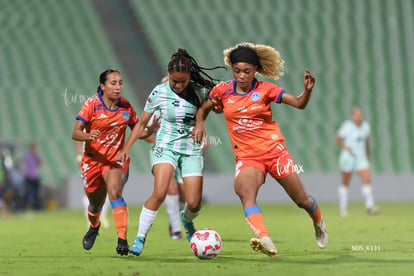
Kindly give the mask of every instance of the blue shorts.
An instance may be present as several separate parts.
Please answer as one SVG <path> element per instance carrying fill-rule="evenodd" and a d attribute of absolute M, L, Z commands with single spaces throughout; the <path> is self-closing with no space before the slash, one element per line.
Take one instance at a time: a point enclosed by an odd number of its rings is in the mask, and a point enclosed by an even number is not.
<path fill-rule="evenodd" d="M 356 156 L 346 151 L 342 151 L 339 158 L 339 166 L 342 172 L 350 172 L 357 171 L 370 168 L 370 165 L 368 160 L 366 156 Z"/>
<path fill-rule="evenodd" d="M 163 148 L 157 147 L 153 149 L 152 162 L 152 168 L 156 164 L 165 163 L 169 163 L 174 167 L 176 176 L 177 182 L 183 183 L 177 179 L 177 174 L 182 176 L 183 178 L 191 176 L 203 176 L 204 168 L 204 157 L 201 155 L 191 155 L 183 154 Z"/>

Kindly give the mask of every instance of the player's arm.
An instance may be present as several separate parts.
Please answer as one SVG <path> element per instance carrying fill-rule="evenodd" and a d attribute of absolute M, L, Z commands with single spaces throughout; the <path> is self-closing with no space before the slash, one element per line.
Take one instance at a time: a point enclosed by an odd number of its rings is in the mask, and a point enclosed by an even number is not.
<path fill-rule="evenodd" d="M 307 105 L 309 101 L 311 96 L 312 90 L 315 84 L 315 77 L 311 74 L 309 70 L 305 70 L 304 78 L 303 83 L 304 81 L 304 90 L 302 94 L 298 96 L 294 96 L 290 94 L 287 93 L 283 93 L 282 98 L 282 102 L 286 104 L 290 105 L 299 109 L 304 109 Z"/>
<path fill-rule="evenodd" d="M 117 160 L 123 162 L 129 159 L 129 153 L 130 149 L 137 139 L 144 138 L 145 134 L 147 134 L 147 130 L 145 130 L 146 127 L 148 122 L 152 115 L 152 113 L 149 113 L 144 111 L 136 125 L 134 126 L 127 141 L 121 151 L 118 153 Z"/>
<path fill-rule="evenodd" d="M 195 126 L 192 131 L 192 136 L 195 142 L 197 143 L 201 143 L 205 135 L 204 122 L 207 117 L 209 113 L 214 107 L 214 103 L 209 99 L 203 103 L 203 105 L 197 110 L 196 117 L 196 122 Z"/>
<path fill-rule="evenodd" d="M 370 137 L 368 136 L 365 141 L 366 150 L 366 154 L 369 161 L 370 159 Z"/>
<path fill-rule="evenodd" d="M 84 131 L 86 125 L 83 121 L 79 120 L 77 120 L 74 127 L 72 134 L 72 139 L 78 141 L 85 141 L 92 140 L 98 137 L 101 133 L 99 130 L 91 130 L 89 133 L 85 132 Z"/>

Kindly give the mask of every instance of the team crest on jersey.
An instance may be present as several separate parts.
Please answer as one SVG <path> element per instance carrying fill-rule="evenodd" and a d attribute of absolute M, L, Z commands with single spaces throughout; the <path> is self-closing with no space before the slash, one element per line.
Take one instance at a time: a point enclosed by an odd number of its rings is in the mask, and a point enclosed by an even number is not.
<path fill-rule="evenodd" d="M 260 98 L 260 94 L 258 92 L 254 92 L 251 96 L 251 100 L 255 102 L 259 100 Z"/>
<path fill-rule="evenodd" d="M 149 97 L 147 101 L 149 102 L 147 103 L 152 103 L 152 99 L 150 98 Z"/>
<path fill-rule="evenodd" d="M 123 119 L 127 121 L 130 119 L 130 114 L 126 111 L 125 110 L 122 114 Z"/>

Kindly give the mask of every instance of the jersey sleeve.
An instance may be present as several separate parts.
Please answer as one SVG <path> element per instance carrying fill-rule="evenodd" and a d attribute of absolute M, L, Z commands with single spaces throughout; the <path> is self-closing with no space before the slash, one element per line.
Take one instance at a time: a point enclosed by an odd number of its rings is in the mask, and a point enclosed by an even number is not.
<path fill-rule="evenodd" d="M 211 89 L 208 94 L 208 98 L 211 100 L 215 97 L 217 96 L 221 98 L 223 93 L 224 89 L 221 89 L 224 87 L 224 83 L 219 83 L 221 84 L 218 84 Z"/>
<path fill-rule="evenodd" d="M 285 92 L 286 91 L 282 88 L 276 85 L 272 84 L 269 83 L 269 88 L 268 99 L 272 102 L 274 102 L 280 104 L 282 103 L 282 96 Z"/>
<path fill-rule="evenodd" d="M 344 121 L 346 122 L 343 122 L 337 133 L 337 134 L 340 138 L 344 138 L 347 134 L 348 130 L 348 125 L 349 127 L 348 121 Z"/>
<path fill-rule="evenodd" d="M 128 124 L 130 128 L 133 128 L 137 122 L 138 122 L 139 118 L 135 110 L 131 107 L 130 110 L 130 114 L 131 114 Z"/>
<path fill-rule="evenodd" d="M 154 113 L 157 108 L 158 104 L 157 103 L 157 99 L 160 93 L 158 86 L 154 88 L 148 97 L 144 108 L 144 111 L 150 113 Z"/>
<path fill-rule="evenodd" d="M 80 111 L 76 117 L 76 120 L 79 120 L 86 124 L 88 124 L 92 117 L 93 113 L 93 102 L 94 102 L 93 98 L 91 99 L 87 99 L 89 100 L 85 101 Z"/>

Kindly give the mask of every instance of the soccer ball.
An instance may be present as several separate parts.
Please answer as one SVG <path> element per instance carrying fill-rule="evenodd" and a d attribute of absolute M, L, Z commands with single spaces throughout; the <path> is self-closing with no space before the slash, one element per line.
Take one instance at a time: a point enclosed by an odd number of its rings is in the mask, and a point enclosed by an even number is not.
<path fill-rule="evenodd" d="M 190 241 L 191 250 L 192 250 L 195 256 L 201 259 L 212 259 L 216 257 L 220 253 L 222 245 L 222 241 L 220 236 L 215 230 L 207 228 L 203 228 L 195 232 L 192 237 Z"/>

